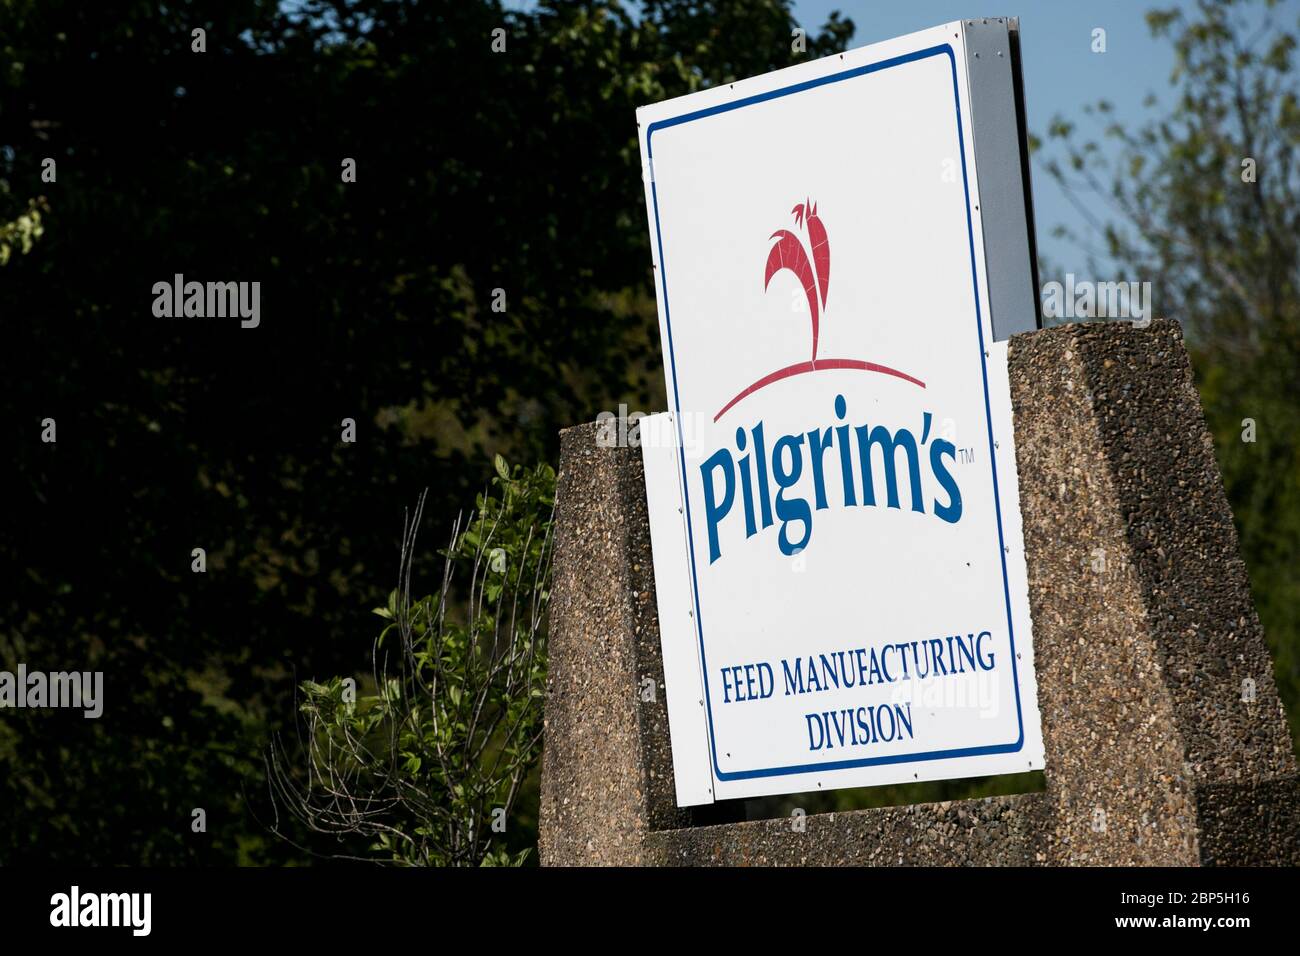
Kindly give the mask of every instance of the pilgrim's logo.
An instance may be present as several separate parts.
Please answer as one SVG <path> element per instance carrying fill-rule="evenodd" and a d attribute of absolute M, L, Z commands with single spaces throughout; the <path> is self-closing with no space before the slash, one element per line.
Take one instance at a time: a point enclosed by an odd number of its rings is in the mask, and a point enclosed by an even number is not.
<path fill-rule="evenodd" d="M 806 228 L 812 248 L 811 261 L 799 236 L 786 229 L 779 229 L 768 238 L 778 240 L 770 249 L 764 273 L 764 291 L 768 289 L 772 278 L 780 271 L 787 270 L 793 272 L 802 285 L 809 304 L 812 334 L 812 361 L 816 360 L 819 332 L 819 300 L 824 309 L 829 289 L 830 271 L 830 247 L 827 232 L 814 204 L 807 200 L 792 209 L 797 227 L 804 225 L 806 215 Z"/>
<path fill-rule="evenodd" d="M 815 204 L 806 200 L 792 208 L 796 228 L 806 232 L 811 251 L 811 257 L 800 235 L 788 229 L 779 229 L 768 238 L 776 241 L 769 250 L 764 271 L 764 291 L 768 290 L 773 278 L 782 271 L 790 271 L 801 285 L 807 300 L 811 324 L 811 360 L 785 367 L 762 377 L 736 395 L 714 417 L 715 422 L 745 398 L 772 383 L 797 375 L 821 370 L 852 369 L 890 375 L 925 389 L 925 382 L 901 371 L 876 363 L 857 359 L 835 358 L 818 359 L 820 324 L 825 313 L 829 290 L 831 257 L 828 233 Z"/>
<path fill-rule="evenodd" d="M 747 539 L 779 522 L 777 541 L 781 553 L 794 556 L 808 546 L 812 536 L 814 511 L 826 510 L 834 497 L 845 507 L 877 506 L 877 474 L 884 479 L 884 507 L 901 510 L 900 470 L 908 485 L 911 511 L 924 514 L 928 510 L 945 523 L 957 523 L 963 514 L 962 495 L 950 467 L 955 461 L 955 445 L 932 434 L 933 413 L 923 410 L 919 437 L 906 426 L 892 431 L 882 423 L 849 425 L 847 404 L 843 394 L 834 396 L 835 423 L 780 437 L 769 448 L 762 421 L 735 429 L 735 449 L 721 448 L 700 465 L 710 565 L 721 557 L 719 530 L 737 498 L 737 476 Z M 764 375 L 733 398 L 714 417 L 715 422 L 751 394 L 777 381 L 817 371 L 858 370 L 893 376 L 925 390 L 925 382 L 894 368 L 856 358 L 817 358 L 821 324 L 826 314 L 830 277 L 830 247 L 828 233 L 816 206 L 807 200 L 793 208 L 796 229 L 807 235 L 808 247 L 798 232 L 782 228 L 773 233 L 764 271 L 764 292 L 778 273 L 789 270 L 801 285 L 808 302 L 812 336 L 811 358 Z M 922 461 L 928 462 L 932 485 L 946 500 L 923 491 Z M 811 495 L 798 493 L 806 460 L 812 477 Z"/>

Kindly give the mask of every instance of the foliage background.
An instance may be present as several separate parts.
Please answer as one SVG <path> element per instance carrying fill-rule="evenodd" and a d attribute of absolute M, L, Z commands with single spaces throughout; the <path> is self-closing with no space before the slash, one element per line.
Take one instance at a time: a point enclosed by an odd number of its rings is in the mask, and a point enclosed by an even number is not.
<path fill-rule="evenodd" d="M 106 671 L 106 715 L 96 722 L 62 712 L 7 712 L 0 721 L 0 852 L 2 863 L 297 864 L 340 848 L 309 833 L 273 839 L 261 759 L 269 736 L 294 719 L 294 687 L 302 680 L 366 671 L 376 606 L 396 583 L 402 510 L 427 485 L 429 541 L 486 485 L 496 452 L 514 461 L 555 461 L 558 428 L 619 406 L 652 410 L 664 405 L 633 112 L 638 105 L 844 49 L 853 24 L 835 16 L 794 55 L 786 0 L 643 0 L 634 16 L 617 0 L 555 0 L 520 13 L 491 0 L 230 0 L 0 1 L 0 238 L 11 248 L 0 276 L 0 419 L 10 447 L 0 531 L 0 666 Z M 1277 294 L 1243 303 L 1221 295 L 1222 283 L 1163 283 L 1160 313 L 1226 319 L 1193 324 L 1196 365 L 1291 719 L 1300 711 L 1300 635 L 1291 609 L 1300 590 L 1295 551 L 1300 522 L 1294 193 L 1268 192 L 1266 216 L 1281 238 L 1260 237 L 1258 214 L 1210 215 L 1231 179 L 1190 141 L 1139 144 L 1153 170 L 1146 216 L 1177 217 L 1185 237 L 1212 236 L 1262 267 Z M 150 288 L 178 272 L 197 280 L 261 281 L 263 325 L 152 319 Z M 1019 789 L 1035 781 L 1009 779 L 835 795 L 839 805 Z M 1290 51 L 1280 54 L 1270 143 L 1282 157 L 1297 144 Z M 1231 116 L 1217 122 L 1196 99 L 1177 108 L 1188 130 L 1215 133 L 1219 160 L 1233 153 Z M 1252 411 L 1268 441 L 1242 446 L 1237 422 Z M 1140 248 L 1135 268 L 1173 271 L 1158 249 Z M 416 578 L 437 579 L 433 549 L 416 562 Z M 342 418 L 358 421 L 357 444 L 339 443 Z M 1252 343 L 1249 318 L 1264 315 L 1270 337 Z M 207 809 L 208 833 L 190 832 L 191 808 Z M 490 52 L 491 30 L 508 29 L 508 53 Z M 57 419 L 58 444 L 39 441 L 43 418 Z M 190 572 L 192 548 L 207 549 L 208 573 Z M 357 159 L 358 182 L 340 183 L 342 158 Z M 40 181 L 42 158 L 58 160 L 57 184 Z M 190 52 L 192 28 L 207 29 L 207 53 Z M 508 312 L 488 310 L 493 288 L 506 289 Z M 1230 90 L 1211 64 L 1198 82 Z M 525 803 L 513 840 L 536 825 Z M 1209 18 L 1233 3 L 1204 3 Z"/>

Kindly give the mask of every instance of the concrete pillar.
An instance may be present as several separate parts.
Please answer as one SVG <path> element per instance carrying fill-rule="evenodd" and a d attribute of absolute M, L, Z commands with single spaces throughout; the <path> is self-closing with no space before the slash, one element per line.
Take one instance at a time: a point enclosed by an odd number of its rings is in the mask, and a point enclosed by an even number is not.
<path fill-rule="evenodd" d="M 1300 864 L 1300 787 L 1291 742 L 1214 454 L 1177 323 L 1160 320 L 1143 329 L 1124 323 L 1077 324 L 1013 337 L 1009 361 L 1038 683 L 1047 759 L 1045 793 L 809 816 L 801 833 L 786 821 L 718 822 L 735 808 L 681 811 L 675 805 L 640 449 L 599 447 L 594 423 L 564 431 L 558 487 L 540 835 L 543 864 Z"/>

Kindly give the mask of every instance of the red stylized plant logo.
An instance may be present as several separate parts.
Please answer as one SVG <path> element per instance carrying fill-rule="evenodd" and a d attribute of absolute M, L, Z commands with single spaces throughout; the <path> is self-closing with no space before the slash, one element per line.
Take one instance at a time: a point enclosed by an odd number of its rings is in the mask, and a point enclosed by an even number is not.
<path fill-rule="evenodd" d="M 769 238 L 778 240 L 769 252 L 764 277 L 764 291 L 768 288 L 772 277 L 782 270 L 791 270 L 802 285 L 810 308 L 812 331 L 812 360 L 816 361 L 819 332 L 819 290 L 821 307 L 825 307 L 828 290 L 830 267 L 830 253 L 828 237 L 815 205 L 807 201 L 797 205 L 792 210 L 797 225 L 803 225 L 806 213 L 806 225 L 813 252 L 811 263 L 800 238 L 789 230 L 779 229 Z"/>
<path fill-rule="evenodd" d="M 773 277 L 783 270 L 789 270 L 800 282 L 808 302 L 812 328 L 812 347 L 811 360 L 782 368 L 759 379 L 728 402 L 714 417 L 715 423 L 731 408 L 749 395 L 774 382 L 796 375 L 820 370 L 852 369 L 879 373 L 897 377 L 925 389 L 925 383 L 910 375 L 877 363 L 854 359 L 817 359 L 820 321 L 826 310 L 830 273 L 830 249 L 827 231 L 814 203 L 806 201 L 793 207 L 796 228 L 805 228 L 812 251 L 811 258 L 799 235 L 787 229 L 779 229 L 768 238 L 777 240 L 769 251 L 764 272 L 764 292 L 768 288 Z"/>

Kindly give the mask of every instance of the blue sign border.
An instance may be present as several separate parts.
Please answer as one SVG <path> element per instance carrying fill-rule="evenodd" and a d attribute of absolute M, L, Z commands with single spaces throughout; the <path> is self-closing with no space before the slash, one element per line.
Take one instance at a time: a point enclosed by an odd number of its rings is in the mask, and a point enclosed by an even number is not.
<path fill-rule="evenodd" d="M 951 45 L 946 43 L 849 70 L 652 123 L 647 129 L 646 142 L 652 176 L 651 188 L 665 316 L 686 513 L 691 575 L 705 696 L 710 755 L 716 780 L 727 781 L 835 770 L 860 767 L 1016 752 L 1024 747 L 1024 728 L 1006 563 L 1006 555 L 988 387 L 988 379 L 973 234 L 973 228 L 955 54 Z M 947 54 L 950 63 L 965 196 L 972 283 L 977 323 L 996 514 L 1019 735 L 1015 743 L 929 752 L 920 754 L 900 754 L 744 771 L 723 772 L 718 766 L 700 607 L 680 405 L 656 184 L 653 178 L 653 134 L 659 130 L 942 54 Z"/>

